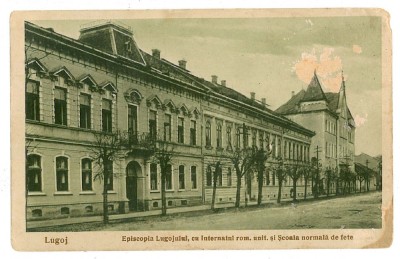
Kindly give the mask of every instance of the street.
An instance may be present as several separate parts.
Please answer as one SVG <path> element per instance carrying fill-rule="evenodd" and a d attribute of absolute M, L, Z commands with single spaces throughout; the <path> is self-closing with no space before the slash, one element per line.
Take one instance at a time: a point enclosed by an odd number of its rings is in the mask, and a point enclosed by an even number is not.
<path fill-rule="evenodd" d="M 79 224 L 55 227 L 51 227 L 34 231 L 124 231 L 147 230 L 222 230 L 271 229 L 338 229 L 343 228 L 347 229 L 358 228 L 381 228 L 381 192 L 373 192 L 344 197 L 324 199 L 280 206 L 257 208 L 258 207 L 225 210 L 215 213 L 210 211 L 204 212 L 196 212 L 177 215 L 168 215 L 164 217 L 159 216 L 135 219 L 128 222 L 113 222 L 106 226 L 100 223 Z"/>

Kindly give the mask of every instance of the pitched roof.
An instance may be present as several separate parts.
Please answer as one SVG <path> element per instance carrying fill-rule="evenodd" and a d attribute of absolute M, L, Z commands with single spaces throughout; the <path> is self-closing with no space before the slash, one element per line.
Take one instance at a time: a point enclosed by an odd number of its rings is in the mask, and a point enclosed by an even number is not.
<path fill-rule="evenodd" d="M 310 82 L 303 98 L 302 97 L 302 102 L 313 101 L 326 100 L 326 97 L 322 89 L 321 85 L 315 72 L 314 71 L 314 75 Z"/>
<path fill-rule="evenodd" d="M 288 114 L 292 114 L 297 113 L 301 110 L 299 110 L 299 105 L 305 94 L 305 90 L 302 89 L 302 90 L 295 95 L 287 102 L 281 106 L 277 109 L 276 108 L 276 112 L 284 115 Z"/>

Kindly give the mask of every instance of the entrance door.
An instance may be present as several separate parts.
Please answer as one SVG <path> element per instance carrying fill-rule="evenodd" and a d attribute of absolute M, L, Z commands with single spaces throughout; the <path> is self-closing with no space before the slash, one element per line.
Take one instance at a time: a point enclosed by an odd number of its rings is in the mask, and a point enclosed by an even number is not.
<path fill-rule="evenodd" d="M 137 177 L 137 172 L 135 164 L 134 163 L 136 162 L 130 162 L 127 167 L 126 186 L 126 191 L 127 197 L 129 201 L 129 210 L 132 211 L 137 211 L 138 209 L 138 198 Z"/>

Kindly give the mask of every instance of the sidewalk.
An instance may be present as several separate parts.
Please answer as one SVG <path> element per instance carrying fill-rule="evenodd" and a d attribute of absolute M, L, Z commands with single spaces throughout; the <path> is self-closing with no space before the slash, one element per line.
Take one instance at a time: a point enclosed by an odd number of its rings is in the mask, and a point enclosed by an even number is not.
<path fill-rule="evenodd" d="M 37 221 L 27 221 L 27 228 L 30 229 L 44 227 L 65 225 L 82 223 L 101 222 L 103 219 L 101 215 L 100 216 L 78 217 L 74 217 L 58 219 L 43 220 Z M 134 212 L 130 212 L 123 214 L 117 214 L 109 215 L 109 221 L 117 220 L 135 218 L 151 216 L 161 215 L 161 210 L 151 210 L 153 211 Z M 167 208 L 167 214 L 173 214 L 189 212 L 196 211 L 201 211 L 210 210 L 210 204 L 206 205 L 184 207 Z M 234 203 L 226 203 L 222 204 L 216 204 L 215 208 L 227 208 L 234 207 Z M 248 205 L 256 205 L 256 202 L 248 202 Z"/>

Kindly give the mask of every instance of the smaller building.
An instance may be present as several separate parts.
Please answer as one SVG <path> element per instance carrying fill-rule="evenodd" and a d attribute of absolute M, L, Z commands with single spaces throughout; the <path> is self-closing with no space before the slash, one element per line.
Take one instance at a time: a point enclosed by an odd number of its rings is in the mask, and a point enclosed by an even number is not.
<path fill-rule="evenodd" d="M 381 156 L 373 157 L 365 153 L 361 153 L 360 155 L 355 156 L 355 171 L 357 175 L 361 176 L 367 176 L 364 180 L 363 184 L 361 184 L 361 190 L 365 191 L 372 190 L 382 190 L 382 160 Z"/>

